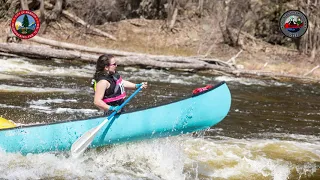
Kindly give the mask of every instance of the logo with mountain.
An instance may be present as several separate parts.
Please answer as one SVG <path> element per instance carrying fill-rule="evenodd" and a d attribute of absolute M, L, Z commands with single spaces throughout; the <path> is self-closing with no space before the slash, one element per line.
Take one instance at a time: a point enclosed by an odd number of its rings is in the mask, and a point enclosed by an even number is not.
<path fill-rule="evenodd" d="M 14 34 L 18 37 L 22 39 L 29 39 L 35 36 L 38 32 L 40 28 L 40 23 L 39 19 L 37 15 L 31 11 L 27 10 L 22 10 L 15 14 L 11 22 L 11 29 Z"/>
<path fill-rule="evenodd" d="M 281 16 L 280 21 L 280 28 L 283 34 L 287 36 L 287 37 L 296 38 L 300 37 L 306 33 L 308 26 L 308 20 L 306 16 L 300 11 L 296 10 L 291 10 L 286 12 Z"/>

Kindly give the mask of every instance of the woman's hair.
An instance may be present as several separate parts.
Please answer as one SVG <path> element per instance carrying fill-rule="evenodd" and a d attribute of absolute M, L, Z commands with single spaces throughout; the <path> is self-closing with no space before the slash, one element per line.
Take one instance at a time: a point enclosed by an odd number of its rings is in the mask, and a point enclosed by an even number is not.
<path fill-rule="evenodd" d="M 105 66 L 109 66 L 110 64 L 110 60 L 115 57 L 113 55 L 105 54 L 103 55 L 101 55 L 98 59 L 96 65 L 96 71 L 93 78 L 96 80 L 98 79 L 98 77 L 105 74 L 104 70 Z"/>

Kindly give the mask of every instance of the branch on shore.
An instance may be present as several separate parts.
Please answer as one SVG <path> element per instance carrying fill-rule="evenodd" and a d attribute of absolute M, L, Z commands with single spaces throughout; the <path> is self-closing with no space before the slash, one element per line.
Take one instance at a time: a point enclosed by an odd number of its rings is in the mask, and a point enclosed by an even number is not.
<path fill-rule="evenodd" d="M 320 67 L 320 65 L 318 65 L 311 70 L 303 75 L 304 76 L 306 76 L 310 74 L 314 71 Z"/>
<path fill-rule="evenodd" d="M 102 31 L 98 29 L 91 26 L 83 20 L 77 16 L 65 10 L 62 10 L 62 15 L 63 15 L 71 21 L 82 25 L 91 30 L 94 32 L 95 32 L 105 37 L 107 37 L 115 41 L 117 41 L 117 39 L 112 35 Z M 47 7 L 52 8 L 53 8 L 53 5 L 48 2 L 44 2 Z"/>
<path fill-rule="evenodd" d="M 231 63 L 230 62 L 233 64 L 236 64 L 236 58 L 243 52 L 242 48 L 238 53 L 227 61 L 227 63 Z"/>
<path fill-rule="evenodd" d="M 164 68 L 183 69 L 192 69 L 196 70 L 209 69 L 213 69 L 227 72 L 231 73 L 233 71 L 228 68 L 216 65 L 205 63 L 200 64 L 198 63 L 186 63 L 168 62 L 164 62 L 160 60 L 155 60 L 151 58 L 147 57 L 142 58 L 139 56 L 130 56 L 128 57 L 119 57 L 117 58 L 122 65 L 141 65 L 157 67 Z"/>

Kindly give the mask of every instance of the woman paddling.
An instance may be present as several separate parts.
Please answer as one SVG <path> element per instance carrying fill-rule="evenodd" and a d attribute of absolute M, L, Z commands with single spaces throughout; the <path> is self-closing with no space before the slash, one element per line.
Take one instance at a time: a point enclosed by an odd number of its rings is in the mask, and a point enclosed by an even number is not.
<path fill-rule="evenodd" d="M 95 92 L 94 97 L 94 104 L 100 109 L 105 111 L 105 115 L 109 115 L 114 111 L 119 111 L 119 106 L 123 103 L 126 96 L 125 89 L 136 89 L 142 86 L 142 88 L 147 88 L 147 81 L 140 84 L 135 84 L 131 82 L 122 79 L 121 75 L 116 71 L 117 65 L 114 56 L 105 54 L 100 56 L 97 61 L 96 67 L 96 71 L 93 78 L 92 84 Z"/>

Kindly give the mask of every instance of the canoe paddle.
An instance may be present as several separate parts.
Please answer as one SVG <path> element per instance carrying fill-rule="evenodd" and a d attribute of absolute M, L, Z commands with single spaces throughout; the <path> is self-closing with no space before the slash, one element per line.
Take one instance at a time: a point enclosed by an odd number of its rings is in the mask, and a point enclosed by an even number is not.
<path fill-rule="evenodd" d="M 16 127 L 16 125 L 12 122 L 4 118 L 0 117 L 0 129 L 3 129 Z"/>
<path fill-rule="evenodd" d="M 80 156 L 87 148 L 90 145 L 94 138 L 102 127 L 110 120 L 112 120 L 117 112 L 115 110 L 113 113 L 100 124 L 97 127 L 93 128 L 85 133 L 73 143 L 71 147 L 71 151 L 72 157 L 76 158 Z M 120 105 L 119 110 L 121 110 L 142 88 L 142 86 L 140 86 L 133 94 Z"/>

